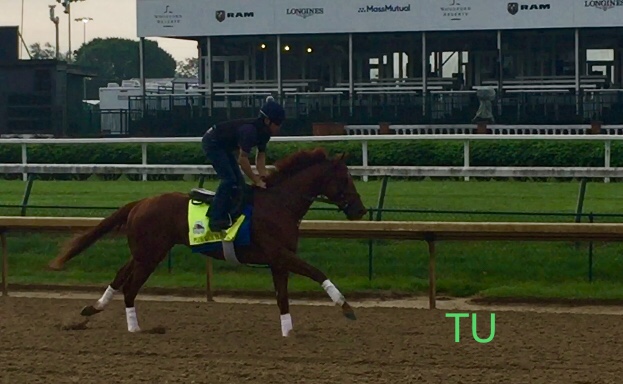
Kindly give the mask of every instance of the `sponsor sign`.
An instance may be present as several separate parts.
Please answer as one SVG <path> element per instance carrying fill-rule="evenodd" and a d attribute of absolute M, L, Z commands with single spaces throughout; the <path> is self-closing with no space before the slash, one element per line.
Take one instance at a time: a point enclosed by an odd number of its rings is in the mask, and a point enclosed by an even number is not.
<path fill-rule="evenodd" d="M 540 4 L 536 3 L 528 3 L 526 4 L 522 3 L 512 2 L 507 4 L 507 10 L 511 15 L 515 15 L 519 12 L 528 11 L 535 11 L 550 10 L 552 5 L 545 3 Z"/>
<path fill-rule="evenodd" d="M 217 21 L 222 22 L 228 19 L 251 18 L 255 17 L 254 16 L 254 12 L 247 12 L 249 11 L 241 12 L 228 12 L 224 10 L 217 10 L 215 13 L 215 17 Z"/>
<path fill-rule="evenodd" d="M 448 20 L 455 21 L 460 21 L 469 16 L 471 9 L 468 0 L 446 0 L 446 4 L 441 6 L 440 9 L 442 13 L 442 17 Z"/>
<path fill-rule="evenodd" d="M 324 13 L 324 8 L 289 8 L 287 9 L 286 10 L 286 15 L 294 15 L 302 18 L 305 19 L 312 16 L 317 15 L 323 15 Z"/>
<path fill-rule="evenodd" d="M 137 0 L 137 36 L 142 37 L 184 37 L 304 34 L 373 33 L 385 32 L 392 33 L 431 31 L 469 31 L 568 28 L 594 28 L 621 27 L 623 18 L 623 0 L 528 0 L 350 0 L 346 1 L 324 0 L 308 0 L 297 2 L 286 0 Z"/>
<path fill-rule="evenodd" d="M 609 10 L 613 8 L 623 6 L 623 0 L 585 0 L 584 3 L 584 7 L 589 8 L 596 8 L 605 11 Z"/>
<path fill-rule="evenodd" d="M 362 7 L 358 7 L 358 13 L 376 13 L 399 12 L 411 12 L 411 4 L 402 6 L 398 5 L 370 5 Z"/>
<path fill-rule="evenodd" d="M 170 4 L 166 4 L 163 11 L 160 13 L 153 14 L 157 24 L 164 28 L 174 28 L 176 25 L 181 23 L 183 16 L 180 14 L 174 11 L 174 7 Z"/>

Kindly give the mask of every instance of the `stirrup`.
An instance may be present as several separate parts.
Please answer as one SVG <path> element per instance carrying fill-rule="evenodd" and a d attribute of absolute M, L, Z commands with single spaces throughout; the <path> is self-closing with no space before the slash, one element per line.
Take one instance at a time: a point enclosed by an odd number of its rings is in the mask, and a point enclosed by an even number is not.
<path fill-rule="evenodd" d="M 224 232 L 226 231 L 233 226 L 233 221 L 231 215 L 228 213 L 225 219 L 217 220 L 215 221 L 220 224 L 222 223 L 222 225 L 219 225 L 219 230 L 215 231 L 210 228 L 210 231 L 217 232 Z"/>

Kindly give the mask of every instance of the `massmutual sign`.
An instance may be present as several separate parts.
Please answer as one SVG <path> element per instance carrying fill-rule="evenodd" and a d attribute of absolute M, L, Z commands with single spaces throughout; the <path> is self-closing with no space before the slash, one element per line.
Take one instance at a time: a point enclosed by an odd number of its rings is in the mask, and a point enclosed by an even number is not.
<path fill-rule="evenodd" d="M 411 4 L 402 6 L 396 5 L 385 5 L 379 6 L 369 5 L 365 7 L 358 7 L 358 13 L 374 13 L 397 12 L 411 12 Z"/>

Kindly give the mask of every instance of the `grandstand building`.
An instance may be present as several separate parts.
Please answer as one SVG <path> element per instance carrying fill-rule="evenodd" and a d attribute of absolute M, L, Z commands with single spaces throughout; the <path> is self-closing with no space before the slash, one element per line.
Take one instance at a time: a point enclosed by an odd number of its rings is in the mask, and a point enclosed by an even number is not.
<path fill-rule="evenodd" d="M 472 124 L 479 106 L 477 91 L 484 88 L 494 89 L 493 113 L 496 124 L 585 124 L 597 120 L 610 124 L 623 124 L 623 0 L 530 0 L 517 2 L 494 0 L 407 0 L 390 2 L 370 0 L 309 0 L 303 1 L 281 0 L 137 0 L 137 33 L 140 38 L 165 37 L 197 41 L 200 63 L 198 84 L 167 91 L 168 95 L 145 94 L 134 98 L 131 108 L 142 107 L 145 114 L 154 113 L 164 104 L 174 106 L 176 118 L 204 122 L 254 114 L 266 95 L 271 94 L 280 99 L 302 126 L 289 128 L 298 131 L 308 129 L 312 122 L 337 121 L 352 124 L 377 124 L 382 121 L 397 124 Z M 175 98 L 173 103 L 152 103 L 158 97 Z"/>

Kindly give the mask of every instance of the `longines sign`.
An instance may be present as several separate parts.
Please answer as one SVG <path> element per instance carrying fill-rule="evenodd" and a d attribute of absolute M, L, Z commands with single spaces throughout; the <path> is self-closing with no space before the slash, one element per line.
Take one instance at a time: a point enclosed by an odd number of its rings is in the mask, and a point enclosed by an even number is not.
<path fill-rule="evenodd" d="M 137 0 L 137 34 L 141 37 L 176 37 L 339 33 L 444 31 L 535 29 L 599 27 L 623 27 L 623 0 L 400 0 L 187 0 Z"/>

